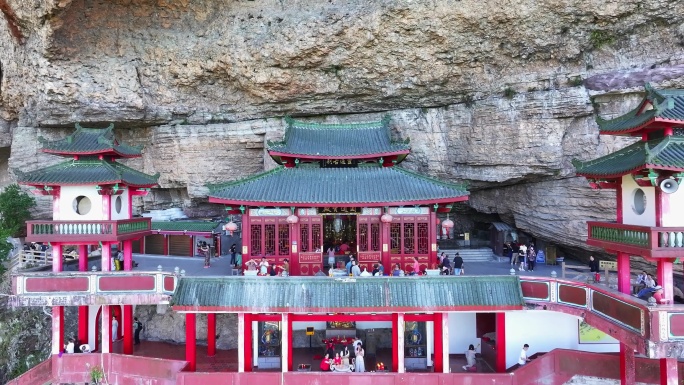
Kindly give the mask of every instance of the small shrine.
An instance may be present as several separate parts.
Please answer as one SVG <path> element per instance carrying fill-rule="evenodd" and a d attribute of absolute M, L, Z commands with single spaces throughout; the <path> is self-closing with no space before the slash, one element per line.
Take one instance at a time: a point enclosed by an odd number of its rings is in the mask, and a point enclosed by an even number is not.
<path fill-rule="evenodd" d="M 26 173 L 14 170 L 19 184 L 32 187 L 32 193 L 53 197 L 53 220 L 36 220 L 27 222 L 27 241 L 49 243 L 52 248 L 54 273 L 63 271 L 63 251 L 66 246 L 78 248 L 79 272 L 89 271 L 88 263 L 89 247 L 101 247 L 101 262 L 98 270 L 105 271 L 114 270 L 113 251 L 123 251 L 123 270 L 132 270 L 132 242 L 152 233 L 150 218 L 133 218 L 132 213 L 132 201 L 134 196 L 146 195 L 150 188 L 157 185 L 158 175 L 148 175 L 119 163 L 116 159 L 141 157 L 141 149 L 119 143 L 114 134 L 111 123 L 107 128 L 86 128 L 76 123 L 76 131 L 62 139 L 49 142 L 40 137 L 44 152 L 68 158 L 64 162 Z M 78 340 L 96 350 L 101 338 L 102 344 L 101 351 L 110 352 L 112 336 L 121 336 L 123 330 L 133 330 L 132 305 L 114 306 L 79 306 Z M 53 332 L 53 354 L 59 353 L 64 345 L 64 306 L 53 306 L 52 312 Z M 124 333 L 124 352 L 133 352 L 133 333 Z M 101 337 L 95 327 L 100 319 L 102 324 Z M 122 320 L 114 323 L 112 328 L 112 319 Z"/>
<path fill-rule="evenodd" d="M 290 262 L 290 270 L 292 275 L 314 275 L 328 268 L 343 267 L 350 255 L 356 256 L 361 269 L 373 270 L 374 265 L 381 262 L 386 270 L 397 263 L 408 272 L 413 271 L 413 257 L 417 258 L 423 271 L 436 259 L 438 228 L 437 212 L 450 212 L 453 204 L 469 199 L 464 186 L 444 182 L 398 166 L 410 153 L 409 140 L 395 141 L 390 136 L 390 117 L 386 117 L 378 122 L 331 124 L 304 122 L 288 118 L 284 139 L 279 142 L 268 142 L 268 154 L 280 165 L 272 170 L 244 179 L 210 186 L 209 201 L 226 205 L 229 213 L 242 215 L 243 233 L 243 264 L 252 259 L 266 258 L 270 265 L 281 265 L 287 258 Z M 446 220 L 443 226 L 452 227 L 454 222 Z"/>
<path fill-rule="evenodd" d="M 656 90 L 646 84 L 643 100 L 632 111 L 611 120 L 597 119 L 600 135 L 615 135 L 636 137 L 641 139 L 625 148 L 594 160 L 585 162 L 573 161 L 578 174 L 587 178 L 594 189 L 615 189 L 617 205 L 616 222 L 588 222 L 588 232 L 587 243 L 617 255 L 618 287 L 621 292 L 628 294 L 632 293 L 630 262 L 631 256 L 640 256 L 657 264 L 657 281 L 663 291 L 661 304 L 673 304 L 673 262 L 684 254 L 683 236 L 684 232 L 684 189 L 680 187 L 684 176 L 684 90 Z M 623 383 L 634 383 L 634 351 L 621 344 L 621 362 L 627 370 L 623 370 Z M 664 379 L 677 377 L 677 359 L 661 359 L 661 373 L 665 373 Z"/>

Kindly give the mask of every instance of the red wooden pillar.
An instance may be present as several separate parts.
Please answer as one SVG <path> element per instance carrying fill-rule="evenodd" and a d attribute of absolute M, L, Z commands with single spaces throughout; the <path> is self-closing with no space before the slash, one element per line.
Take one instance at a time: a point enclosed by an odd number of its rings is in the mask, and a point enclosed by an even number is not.
<path fill-rule="evenodd" d="M 216 352 L 216 313 L 208 313 L 207 316 L 207 355 L 211 357 L 211 356 L 215 356 Z"/>
<path fill-rule="evenodd" d="M 394 372 L 398 372 L 399 364 L 399 336 L 398 313 L 392 313 L 392 368 Z"/>
<path fill-rule="evenodd" d="M 111 307 L 107 305 L 101 306 L 101 337 L 102 345 L 101 349 L 102 353 L 110 353 L 112 350 L 112 314 Z"/>
<path fill-rule="evenodd" d="M 52 354 L 59 354 L 64 348 L 64 306 L 52 306 Z"/>
<path fill-rule="evenodd" d="M 108 243 L 103 243 L 102 245 L 101 256 L 101 269 L 103 272 L 106 271 L 111 271 L 111 245 Z"/>
<path fill-rule="evenodd" d="M 495 368 L 496 372 L 502 373 L 506 372 L 507 367 L 506 358 L 506 333 L 505 312 L 496 313 L 496 357 Z"/>
<path fill-rule="evenodd" d="M 630 258 L 629 254 L 622 252 L 618 252 L 617 257 L 618 283 L 618 290 L 622 293 L 631 294 L 631 284 L 630 280 L 631 276 L 630 263 Z"/>
<path fill-rule="evenodd" d="M 196 313 L 186 313 L 186 358 L 185 358 L 188 363 L 188 371 L 192 372 L 196 371 L 196 361 L 197 357 L 196 350 Z"/>
<path fill-rule="evenodd" d="M 163 255 L 169 255 L 169 236 L 166 234 L 164 234 L 163 253 Z"/>
<path fill-rule="evenodd" d="M 390 224 L 388 223 L 381 222 L 381 258 L 385 271 L 388 275 L 392 275 L 393 264 L 392 266 L 390 255 Z"/>
<path fill-rule="evenodd" d="M 123 326 L 123 354 L 133 354 L 133 315 L 133 305 L 123 305 L 123 316 L 121 321 Z"/>
<path fill-rule="evenodd" d="M 288 371 L 293 371 L 293 340 L 294 342 L 293 333 L 293 324 L 291 314 L 288 314 L 287 319 L 287 335 L 289 340 L 287 342 L 287 367 Z"/>
<path fill-rule="evenodd" d="M 132 245 L 132 240 L 127 240 L 123 241 L 123 247 L 124 263 L 123 270 L 128 271 L 132 270 L 133 265 L 132 258 L 132 252 L 133 254 Z"/>
<path fill-rule="evenodd" d="M 617 204 L 616 217 L 616 222 L 621 224 L 622 222 L 623 224 L 623 210 L 622 205 L 623 201 L 622 196 L 622 187 L 620 183 L 616 188 L 616 200 Z"/>
<path fill-rule="evenodd" d="M 292 274 L 292 269 L 294 262 L 299 260 L 299 252 L 301 248 L 300 231 L 300 222 L 298 221 L 297 223 L 290 225 L 290 254 L 289 258 L 290 264 L 290 274 Z M 297 208 L 293 208 L 292 214 L 296 215 Z"/>
<path fill-rule="evenodd" d="M 78 340 L 80 344 L 88 343 L 89 319 L 89 310 L 88 306 L 78 306 Z M 79 263 L 79 271 L 83 272 L 88 271 L 88 254 L 87 245 L 78 245 Z"/>
<path fill-rule="evenodd" d="M 673 264 L 674 260 L 670 259 L 658 259 L 657 266 L 657 274 L 658 284 L 663 287 L 663 298 L 667 299 L 671 302 L 674 297 L 673 292 Z"/>
<path fill-rule="evenodd" d="M 679 376 L 678 373 L 678 363 L 676 358 L 660 358 L 660 385 L 677 385 Z"/>
<path fill-rule="evenodd" d="M 446 364 L 448 367 L 448 362 L 444 363 L 444 356 L 443 325 L 443 321 L 444 313 L 435 313 L 433 318 L 434 328 L 433 326 L 434 334 L 434 354 L 433 367 L 435 373 L 439 373 L 444 371 L 444 365 Z"/>
<path fill-rule="evenodd" d="M 437 257 L 437 221 L 436 208 L 429 208 L 430 212 L 429 225 L 429 240 L 430 246 L 428 263 L 426 268 L 430 269 L 436 263 Z"/>
<path fill-rule="evenodd" d="M 245 364 L 244 371 L 247 372 L 252 372 L 252 355 L 253 357 L 252 348 L 253 344 L 252 329 L 252 315 L 248 313 L 244 313 L 244 337 L 245 341 L 244 346 L 244 360 Z"/>
<path fill-rule="evenodd" d="M 636 383 L 635 366 L 635 360 L 634 353 L 633 349 L 626 345 L 622 343 L 620 345 L 620 370 L 621 376 L 620 380 L 622 385 L 630 385 Z"/>
<path fill-rule="evenodd" d="M 242 222 L 241 226 L 242 230 L 242 264 L 241 269 L 245 270 L 245 266 L 246 262 L 250 259 L 250 247 L 251 237 L 249 217 L 249 208 L 245 208 L 244 212 L 242 215 Z M 298 260 L 296 265 L 298 267 Z"/>
<path fill-rule="evenodd" d="M 190 235 L 189 237 L 190 249 L 190 257 L 194 257 L 196 255 L 197 249 L 196 245 L 194 241 L 194 236 Z"/>
<path fill-rule="evenodd" d="M 145 241 L 146 237 L 141 237 L 139 243 L 139 253 L 144 254 L 145 252 Z"/>
<path fill-rule="evenodd" d="M 64 306 L 52 306 L 52 353 L 57 354 L 64 349 Z M 53 262 L 52 267 L 52 271 L 56 273 L 63 271 L 62 244 L 54 244 L 52 251 Z"/>

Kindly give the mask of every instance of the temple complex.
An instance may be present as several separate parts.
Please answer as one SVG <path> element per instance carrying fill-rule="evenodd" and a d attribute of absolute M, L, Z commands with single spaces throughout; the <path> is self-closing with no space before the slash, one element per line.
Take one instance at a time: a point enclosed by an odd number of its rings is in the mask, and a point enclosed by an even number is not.
<path fill-rule="evenodd" d="M 637 113 L 600 124 L 603 133 L 640 135 L 645 140 L 601 159 L 577 164 L 578 174 L 590 177 L 592 186 L 618 189 L 618 219 L 616 223 L 589 223 L 589 243 L 618 254 L 620 293 L 599 282 L 573 280 L 551 274 L 511 272 L 501 275 L 431 276 L 440 229 L 453 227 L 451 220 L 437 221 L 437 213 L 450 213 L 454 204 L 468 199 L 466 188 L 404 169 L 399 164 L 411 153 L 408 141 L 392 141 L 389 117 L 377 122 L 336 124 L 307 123 L 289 119 L 283 142 L 269 142 L 268 153 L 280 166 L 249 178 L 209 186 L 209 201 L 225 206 L 228 215 L 242 215 L 242 273 L 238 278 L 216 268 L 201 277 L 158 268 L 133 270 L 132 247 L 161 254 L 194 255 L 196 238 L 209 239 L 219 230 L 215 223 L 180 222 L 162 223 L 132 216 L 131 197 L 145 194 L 157 184 L 157 178 L 119 164 L 116 159 L 140 156 L 140 149 L 117 143 L 112 125 L 105 129 L 81 128 L 62 140 L 44 143 L 44 151 L 73 159 L 39 170 L 17 174 L 20 183 L 53 198 L 53 220 L 28 221 L 28 241 L 50 242 L 56 259 L 51 272 L 18 272 L 12 276 L 11 305 L 52 307 L 52 357 L 11 385 L 26 385 L 37 379 L 62 383 L 84 382 L 91 372 L 84 365 L 101 366 L 109 383 L 165 384 L 256 383 L 267 385 L 331 384 L 381 381 L 388 384 L 428 382 L 435 383 L 564 384 L 577 374 L 611 377 L 620 366 L 624 385 L 637 381 L 674 385 L 682 373 L 677 360 L 684 357 L 684 308 L 671 303 L 671 290 L 666 293 L 664 303 L 654 305 L 630 295 L 629 255 L 638 255 L 658 261 L 659 283 L 672 284 L 672 262 L 683 250 L 678 186 L 683 168 L 678 121 L 674 113 L 680 110 L 678 92 L 649 90 Z M 156 305 L 158 314 L 169 312 L 183 321 L 174 333 L 182 337 L 183 357 L 145 356 L 133 346 L 135 305 Z M 365 372 L 335 373 L 317 371 L 295 354 L 297 348 L 309 355 L 322 343 L 336 352 L 361 340 L 369 364 Z M 228 332 L 236 336 L 235 365 L 226 370 L 198 366 L 199 357 L 219 357 L 217 322 L 231 323 Z M 64 354 L 64 307 L 78 307 L 78 339 L 87 344 L 91 354 Z M 290 261 L 288 276 L 248 276 L 249 261 L 263 259 L 280 267 Z M 384 277 L 349 277 L 343 265 L 353 254 L 368 271 L 378 262 L 385 266 Z M 78 271 L 64 271 L 61 252 L 65 244 L 78 246 Z M 480 363 L 469 368 L 453 366 L 454 355 L 461 355 L 472 344 Z M 587 346 L 582 343 L 582 329 L 607 341 L 605 346 Z M 535 360 L 520 362 L 521 348 L 528 343 L 535 345 Z M 113 249 L 123 249 L 123 270 L 112 271 Z M 88 246 L 101 246 L 101 256 L 88 261 Z M 390 276 L 390 266 L 397 265 L 407 276 Z M 304 331 L 316 341 L 305 347 L 300 337 Z M 335 366 L 337 372 L 352 371 L 352 365 Z M 234 231 L 238 225 L 231 222 L 224 229 Z M 387 353 L 385 362 L 376 359 Z M 120 351 L 113 348 L 122 340 Z"/>

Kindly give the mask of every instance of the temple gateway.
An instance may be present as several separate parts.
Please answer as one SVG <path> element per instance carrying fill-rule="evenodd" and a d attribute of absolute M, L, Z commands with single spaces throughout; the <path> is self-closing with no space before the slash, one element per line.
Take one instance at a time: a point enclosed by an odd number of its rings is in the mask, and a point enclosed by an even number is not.
<path fill-rule="evenodd" d="M 209 201 L 226 205 L 231 212 L 241 214 L 243 227 L 243 263 L 266 256 L 270 264 L 282 264 L 284 259 L 290 259 L 292 275 L 313 275 L 328 267 L 328 250 L 334 249 L 337 266 L 351 254 L 358 256 L 360 268 L 371 270 L 374 263 L 382 262 L 386 269 L 398 262 L 407 273 L 413 271 L 413 257 L 418 257 L 422 270 L 429 267 L 428 262 L 436 259 L 437 250 L 438 212 L 450 212 L 453 203 L 468 200 L 468 193 L 463 186 L 443 182 L 398 166 L 410 153 L 409 141 L 393 141 L 390 134 L 389 116 L 380 121 L 364 123 L 328 124 L 302 122 L 288 118 L 286 131 L 282 142 L 268 142 L 268 154 L 280 165 L 274 169 L 242 180 L 210 186 Z"/>

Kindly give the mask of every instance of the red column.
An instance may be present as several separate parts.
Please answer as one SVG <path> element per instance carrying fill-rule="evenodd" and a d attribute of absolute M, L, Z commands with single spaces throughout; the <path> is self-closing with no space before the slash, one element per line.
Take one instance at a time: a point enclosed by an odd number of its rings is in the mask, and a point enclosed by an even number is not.
<path fill-rule="evenodd" d="M 618 290 L 622 293 L 631 294 L 631 284 L 630 280 L 631 276 L 630 263 L 630 258 L 629 254 L 622 252 L 618 252 L 617 257 L 618 283 Z"/>
<path fill-rule="evenodd" d="M 623 214 L 622 201 L 623 203 L 622 195 L 622 191 L 621 180 L 616 188 L 616 200 L 617 204 L 616 217 L 616 222 L 619 223 L 623 223 Z"/>
<path fill-rule="evenodd" d="M 104 243 L 102 244 L 101 257 L 101 269 L 103 272 L 106 271 L 111 271 L 111 245 L 108 243 Z"/>
<path fill-rule="evenodd" d="M 139 244 L 140 248 L 138 252 L 142 254 L 146 253 L 145 252 L 145 238 L 147 237 L 141 237 L 140 240 Z"/>
<path fill-rule="evenodd" d="M 392 313 L 392 369 L 394 372 L 398 372 L 399 364 L 399 350 L 398 352 L 399 346 L 399 337 L 398 333 L 399 329 L 398 320 L 398 313 Z"/>
<path fill-rule="evenodd" d="M 506 372 L 507 367 L 506 358 L 506 337 L 505 312 L 496 313 L 496 358 L 495 371 L 501 373 Z"/>
<path fill-rule="evenodd" d="M 216 313 L 208 313 L 207 316 L 207 355 L 211 357 L 211 356 L 215 356 L 216 352 Z"/>
<path fill-rule="evenodd" d="M 437 257 L 437 239 L 436 241 L 437 233 L 436 235 L 437 222 L 436 209 L 432 208 L 428 208 L 430 209 L 429 230 L 430 246 L 428 263 L 427 264 L 427 269 L 432 268 L 433 264 L 436 263 Z"/>
<path fill-rule="evenodd" d="M 164 234 L 163 253 L 163 255 L 169 255 L 169 236 L 166 234 Z"/>
<path fill-rule="evenodd" d="M 64 348 L 64 306 L 52 306 L 52 354 L 59 354 Z"/>
<path fill-rule="evenodd" d="M 81 344 L 88 343 L 89 317 L 89 310 L 88 306 L 78 306 L 78 339 Z M 88 270 L 88 256 L 87 245 L 78 245 L 79 263 L 79 271 L 83 272 Z"/>
<path fill-rule="evenodd" d="M 433 367 L 435 373 L 439 373 L 443 372 L 444 367 L 445 363 L 443 361 L 444 355 L 443 346 L 444 342 L 442 338 L 443 338 L 443 321 L 442 319 L 444 315 L 443 313 L 435 313 L 433 318 L 434 328 L 434 349 L 433 356 L 434 354 Z"/>
<path fill-rule="evenodd" d="M 290 230 L 290 245 L 291 245 L 289 258 L 290 264 L 290 274 L 292 274 L 292 270 L 293 262 L 299 260 L 298 256 L 301 248 L 300 231 L 300 222 L 291 225 Z M 296 216 L 296 208 L 293 212 Z"/>
<path fill-rule="evenodd" d="M 621 376 L 620 380 L 622 385 L 631 385 L 636 383 L 635 366 L 635 361 L 634 352 L 631 348 L 626 345 L 621 343 L 620 346 L 620 370 Z"/>
<path fill-rule="evenodd" d="M 242 264 L 241 269 L 245 270 L 245 264 L 250 258 L 250 250 L 249 250 L 251 238 L 249 218 L 249 208 L 245 208 L 245 212 L 242 216 L 242 222 L 241 226 L 242 230 L 242 248 L 241 252 L 242 256 Z M 298 260 L 296 265 L 298 267 Z M 249 367 L 251 368 L 251 364 Z"/>
<path fill-rule="evenodd" d="M 392 275 L 393 264 L 392 266 L 390 255 L 390 241 L 389 232 L 390 224 L 388 223 L 381 222 L 381 258 L 385 271 L 388 275 Z"/>
<path fill-rule="evenodd" d="M 123 326 L 123 354 L 133 354 L 133 315 L 133 305 L 123 305 L 123 316 L 121 321 Z"/>
<path fill-rule="evenodd" d="M 253 344 L 252 329 L 252 315 L 248 313 L 245 313 L 244 318 L 245 329 L 244 330 L 245 341 L 244 352 L 245 356 L 244 359 L 245 365 L 244 372 L 252 372 L 252 355 L 253 357 L 252 348 Z M 243 230 L 243 234 L 245 233 Z"/>
<path fill-rule="evenodd" d="M 679 376 L 678 373 L 678 363 L 676 358 L 660 358 L 660 385 L 677 385 Z"/>
<path fill-rule="evenodd" d="M 293 371 L 293 340 L 294 342 L 293 333 L 293 324 L 291 314 L 287 318 L 287 335 L 289 339 L 287 347 L 287 353 L 288 371 Z"/>
<path fill-rule="evenodd" d="M 102 325 L 101 336 L 102 346 L 100 350 L 103 353 L 110 353 L 112 348 L 112 317 L 111 319 L 112 314 L 110 306 L 105 305 L 101 307 L 101 327 Z"/>
<path fill-rule="evenodd" d="M 190 250 L 191 254 L 188 256 L 192 257 L 195 256 L 197 249 L 194 239 L 194 236 L 190 235 L 189 238 L 190 246 Z"/>
<path fill-rule="evenodd" d="M 64 306 L 52 306 L 52 353 L 57 354 L 64 349 Z M 62 244 L 53 244 L 52 255 L 53 260 L 52 267 L 52 271 L 56 273 L 63 271 Z"/>
<path fill-rule="evenodd" d="M 663 298 L 672 301 L 674 297 L 673 294 L 673 259 L 658 259 L 657 266 L 657 274 L 658 284 L 663 287 Z"/>
<path fill-rule="evenodd" d="M 124 240 L 123 243 L 124 264 L 123 269 L 126 271 L 132 270 L 132 255 L 133 251 L 132 248 L 132 240 Z"/>
<path fill-rule="evenodd" d="M 186 358 L 185 358 L 188 363 L 188 371 L 192 372 L 196 371 L 196 356 L 197 358 L 196 349 L 196 313 L 186 313 L 186 339 L 185 343 L 186 347 Z"/>

